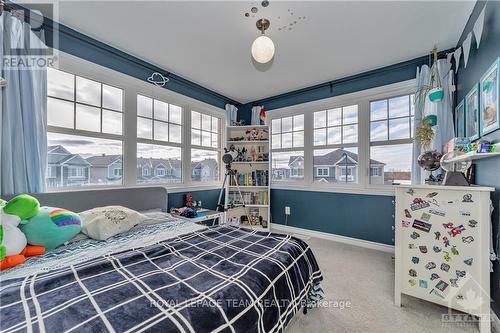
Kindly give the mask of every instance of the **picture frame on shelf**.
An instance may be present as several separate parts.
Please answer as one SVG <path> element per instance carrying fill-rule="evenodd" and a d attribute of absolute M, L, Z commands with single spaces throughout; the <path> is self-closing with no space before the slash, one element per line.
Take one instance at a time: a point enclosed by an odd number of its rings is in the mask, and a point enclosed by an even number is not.
<path fill-rule="evenodd" d="M 473 87 L 468 93 L 465 97 L 465 136 L 470 138 L 471 141 L 479 139 L 480 135 L 480 131 L 479 110 L 480 106 L 479 83 L 476 83 Z"/>
<path fill-rule="evenodd" d="M 465 137 L 465 104 L 463 99 L 456 107 L 455 110 L 455 133 L 456 137 Z"/>
<path fill-rule="evenodd" d="M 479 114 L 480 128 L 480 137 L 499 129 L 500 125 L 499 97 L 500 91 L 499 79 L 500 73 L 500 58 L 496 58 L 498 59 L 492 64 L 481 78 L 480 83 L 480 110 Z"/>

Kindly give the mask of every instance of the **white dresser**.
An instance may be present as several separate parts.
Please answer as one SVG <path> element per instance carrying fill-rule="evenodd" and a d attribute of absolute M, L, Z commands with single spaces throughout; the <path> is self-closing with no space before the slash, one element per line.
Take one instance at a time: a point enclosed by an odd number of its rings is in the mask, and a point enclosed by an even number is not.
<path fill-rule="evenodd" d="M 491 332 L 490 311 L 490 270 L 489 249 L 491 225 L 490 218 L 490 193 L 495 189 L 487 187 L 466 187 L 421 185 L 409 186 L 396 186 L 395 241 L 395 304 L 401 307 L 401 294 L 406 294 L 480 317 L 479 325 L 481 333 Z M 464 319 L 443 314 L 443 323 Z"/>

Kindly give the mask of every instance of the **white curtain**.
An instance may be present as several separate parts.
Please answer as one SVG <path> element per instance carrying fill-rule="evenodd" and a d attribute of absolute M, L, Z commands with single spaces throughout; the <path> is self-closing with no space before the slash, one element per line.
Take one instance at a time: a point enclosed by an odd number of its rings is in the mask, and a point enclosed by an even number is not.
<path fill-rule="evenodd" d="M 46 135 L 47 121 L 47 76 L 46 67 L 35 66 L 27 67 L 15 66 L 6 67 L 3 60 L 0 64 L 0 76 L 7 80 L 7 86 L 0 89 L 0 194 L 5 195 L 10 194 L 43 192 L 45 188 L 45 181 L 47 141 Z M 0 41 L 0 54 L 2 60 L 10 54 L 12 49 L 15 48 L 16 59 L 26 61 L 34 57 L 29 50 L 46 48 L 45 44 L 32 32 L 28 24 L 4 11 L 0 18 L 0 29 L 2 39 Z M 25 31 L 29 31 L 29 42 L 25 40 Z"/>
<path fill-rule="evenodd" d="M 235 106 L 230 104 L 226 104 L 225 106 L 226 114 L 226 122 L 227 126 L 233 126 L 234 122 L 238 121 L 237 120 L 237 114 L 238 108 Z"/>
<path fill-rule="evenodd" d="M 445 92 L 442 100 L 438 102 L 432 102 L 428 99 L 428 95 L 419 93 L 426 90 L 430 83 L 430 79 L 431 71 L 426 64 L 417 70 L 416 80 L 417 84 L 417 91 L 415 101 L 415 128 L 420 125 L 422 119 L 429 115 L 437 115 L 437 125 L 433 128 L 435 134 L 431 146 L 431 150 L 443 151 L 443 147 L 448 141 L 454 137 L 453 106 L 453 94 L 455 90 L 453 72 L 451 69 L 451 65 L 445 58 L 437 61 L 438 72 L 441 80 L 441 85 Z M 412 184 L 423 184 L 429 173 L 423 170 L 417 163 L 417 159 L 421 152 L 421 144 L 415 140 L 413 147 L 412 174 Z"/>

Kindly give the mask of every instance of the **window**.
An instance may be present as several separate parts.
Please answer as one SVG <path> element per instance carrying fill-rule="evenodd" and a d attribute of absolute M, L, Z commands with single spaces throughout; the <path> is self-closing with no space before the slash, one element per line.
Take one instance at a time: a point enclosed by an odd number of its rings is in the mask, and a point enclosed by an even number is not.
<path fill-rule="evenodd" d="M 181 147 L 175 147 L 138 143 L 137 148 L 137 184 L 152 183 L 165 183 L 170 184 L 182 182 L 182 169 L 181 156 L 182 152 Z"/>
<path fill-rule="evenodd" d="M 48 167 L 50 170 L 50 177 L 45 178 L 48 188 L 55 188 L 71 186 L 100 185 L 118 185 L 122 183 L 121 170 L 119 175 L 114 175 L 117 177 L 109 177 L 108 172 L 108 168 L 110 164 L 116 161 L 121 161 L 122 155 L 122 142 L 118 140 L 112 140 L 83 136 L 63 134 L 48 132 Z"/>
<path fill-rule="evenodd" d="M 304 181 L 304 153 L 303 149 L 304 145 L 304 113 L 292 116 L 274 119 L 271 122 L 272 174 L 272 180 L 277 182 L 282 181 Z"/>
<path fill-rule="evenodd" d="M 314 150 L 313 163 L 313 168 L 317 170 L 314 176 L 314 182 L 322 183 L 343 184 L 355 184 L 358 180 L 357 176 L 359 167 L 358 156 L 358 151 L 357 147 L 352 147 L 349 148 L 318 149 Z M 352 177 L 342 177 L 346 175 L 346 174 Z"/>
<path fill-rule="evenodd" d="M 319 111 L 313 113 L 313 144 L 315 148 L 323 148 L 321 149 L 315 149 L 313 153 L 313 169 L 327 168 L 329 174 L 321 174 L 317 171 L 314 175 L 314 182 L 323 183 L 350 185 L 359 183 L 357 175 L 359 167 L 358 148 L 358 104 Z"/>
<path fill-rule="evenodd" d="M 291 148 L 304 147 L 304 115 L 298 115 L 277 119 L 272 120 L 272 125 L 271 129 L 272 135 L 272 149 Z"/>
<path fill-rule="evenodd" d="M 146 183 L 178 183 L 182 182 L 182 118 L 183 109 L 179 106 L 138 94 L 137 97 L 137 135 L 138 139 L 137 152 L 137 183 L 141 184 Z M 166 169 L 172 170 L 169 177 L 166 177 Z"/>
<path fill-rule="evenodd" d="M 211 182 L 219 180 L 219 168 L 221 153 L 221 129 L 221 118 L 196 111 L 191 111 L 191 148 L 191 175 L 191 181 L 196 182 Z"/>
<path fill-rule="evenodd" d="M 304 179 L 304 151 L 291 151 L 289 152 L 272 152 L 272 181 L 298 181 Z"/>
<path fill-rule="evenodd" d="M 379 167 L 370 167 L 370 176 L 373 177 L 380 177 L 381 175 L 381 168 Z"/>
<path fill-rule="evenodd" d="M 137 95 L 137 134 L 138 138 L 147 139 L 157 141 L 176 143 L 182 143 L 182 109 L 181 107 L 141 95 Z"/>
<path fill-rule="evenodd" d="M 357 143 L 358 141 L 358 105 L 350 105 L 352 106 L 341 107 L 333 109 L 315 112 L 314 113 L 314 146 L 335 145 Z"/>
<path fill-rule="evenodd" d="M 350 192 L 359 189 L 367 193 L 374 192 L 385 194 L 391 188 L 378 185 L 410 182 L 411 175 L 410 171 L 414 130 L 414 99 L 415 83 L 413 79 L 404 82 L 369 89 L 362 91 L 287 107 L 279 110 L 274 110 L 267 115 L 271 122 L 271 146 L 272 186 L 280 187 L 279 182 L 288 182 L 287 186 L 305 186 L 322 190 L 329 190 L 336 187 L 340 191 Z"/>
<path fill-rule="evenodd" d="M 158 167 L 157 167 L 156 171 L 156 175 L 160 177 L 161 177 L 165 176 L 166 172 L 165 171 L 165 167 L 161 166 L 160 166 Z"/>
<path fill-rule="evenodd" d="M 127 79 L 126 75 L 100 67 L 86 61 L 62 55 L 60 65 L 62 70 L 49 67 L 47 92 L 48 104 L 48 159 L 46 175 L 46 183 L 48 188 L 104 185 L 108 186 L 146 184 L 154 183 L 169 184 L 211 182 L 220 181 L 220 169 L 221 145 L 225 112 L 190 99 L 184 99 L 175 93 L 134 79 Z M 122 156 L 131 149 L 125 149 L 124 142 L 135 146 L 136 156 Z"/>
<path fill-rule="evenodd" d="M 412 140 L 414 129 L 414 95 L 410 94 L 370 102 L 370 183 L 378 185 L 385 184 L 389 185 L 394 184 L 410 184 L 411 178 Z"/>
<path fill-rule="evenodd" d="M 48 188 L 75 186 L 102 185 L 117 185 L 122 184 L 122 173 L 115 174 L 111 166 L 116 164 L 120 170 L 122 166 L 123 116 L 123 90 L 117 87 L 52 68 L 47 68 L 48 120 L 48 146 L 47 157 L 48 161 L 46 183 Z"/>
<path fill-rule="evenodd" d="M 47 69 L 48 84 L 47 88 L 48 94 L 48 125 L 56 127 L 85 131 L 118 135 L 122 135 L 123 109 L 123 90 L 115 87 L 68 73 L 52 68 Z"/>
<path fill-rule="evenodd" d="M 316 175 L 319 177 L 324 177 L 322 176 L 328 177 L 329 175 L 329 168 L 317 167 L 317 170 Z"/>

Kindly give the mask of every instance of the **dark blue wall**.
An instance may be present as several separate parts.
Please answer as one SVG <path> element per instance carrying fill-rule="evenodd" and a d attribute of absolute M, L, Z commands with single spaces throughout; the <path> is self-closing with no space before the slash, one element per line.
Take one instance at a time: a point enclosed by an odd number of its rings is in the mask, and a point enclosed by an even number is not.
<path fill-rule="evenodd" d="M 392 245 L 394 244 L 392 227 L 394 223 L 394 211 L 393 196 L 366 195 L 290 190 L 271 190 L 271 205 L 272 223 L 285 224 L 285 206 L 290 206 L 291 214 L 288 218 L 287 226 L 296 227 L 325 232 L 344 236 Z"/>
<path fill-rule="evenodd" d="M 428 63 L 428 56 L 424 56 L 414 59 L 384 67 L 359 74 L 327 82 L 313 86 L 244 104 L 239 106 L 238 115 L 238 119 L 244 119 L 249 125 L 251 117 L 251 107 L 255 105 L 263 105 L 266 110 L 271 110 L 313 101 L 342 95 L 372 88 L 395 83 L 408 80 L 415 78 L 417 67 Z M 440 52 L 441 56 L 450 50 Z"/>
<path fill-rule="evenodd" d="M 472 87 L 479 82 L 480 78 L 494 61 L 500 56 L 500 2 L 495 1 L 485 2 L 482 1 L 477 3 L 457 45 L 461 45 L 463 41 L 471 30 L 478 16 L 486 5 L 485 16 L 485 24 L 481 40 L 479 49 L 476 49 L 474 41 L 468 61 L 467 68 L 460 67 L 457 76 L 457 100 L 461 101 Z M 497 254 L 499 249 L 497 242 L 500 225 L 500 157 L 476 161 L 476 183 L 482 185 L 492 186 L 496 188 L 493 198 L 494 207 L 493 222 L 494 237 L 496 246 Z M 491 291 L 494 302 L 492 304 L 496 314 L 500 316 L 500 265 L 498 260 L 494 265 L 494 272 L 491 276 Z M 500 142 L 500 131 L 496 131 L 482 138 L 493 141 Z"/>
<path fill-rule="evenodd" d="M 200 199 L 202 202 L 202 207 L 209 209 L 215 209 L 217 205 L 218 197 L 219 193 L 219 189 L 212 190 L 190 191 L 179 193 L 168 193 L 168 209 L 184 206 L 184 198 L 185 194 L 190 193 L 193 195 L 193 200 L 199 201 Z"/>

